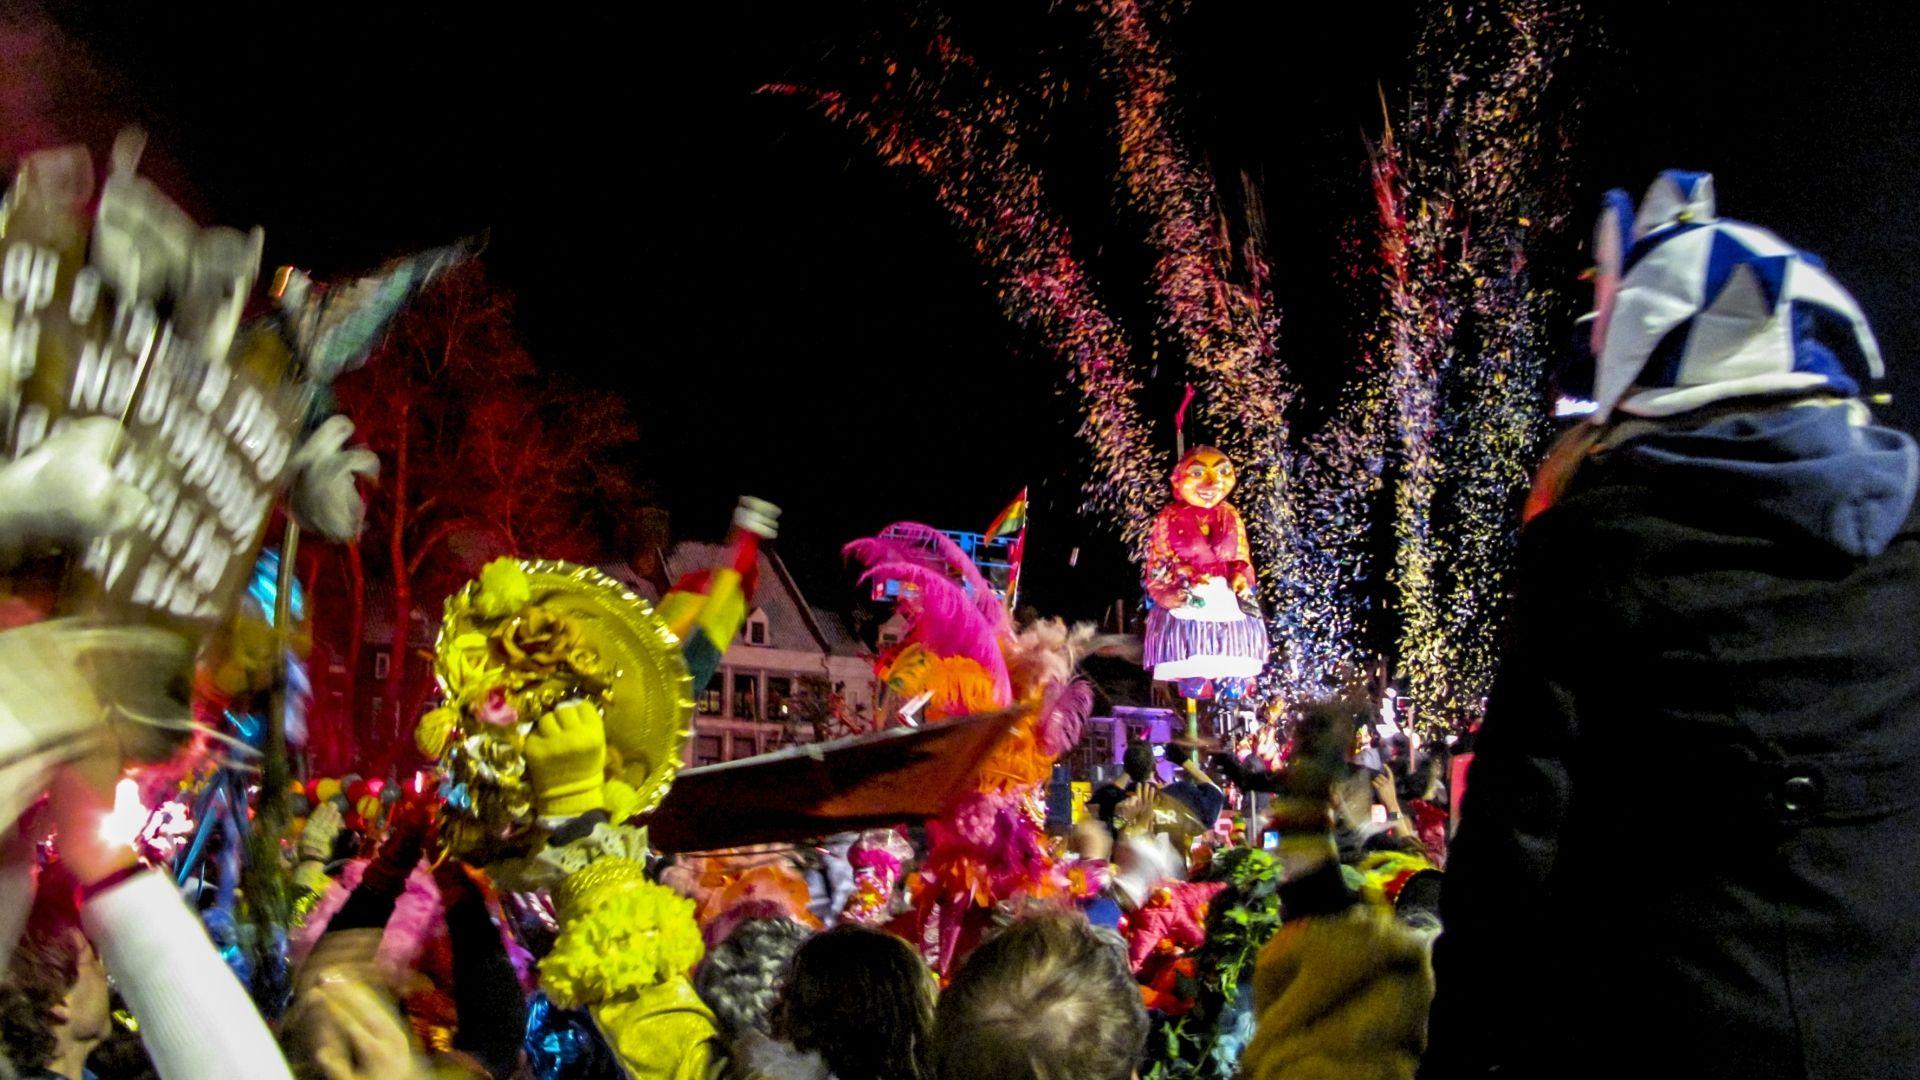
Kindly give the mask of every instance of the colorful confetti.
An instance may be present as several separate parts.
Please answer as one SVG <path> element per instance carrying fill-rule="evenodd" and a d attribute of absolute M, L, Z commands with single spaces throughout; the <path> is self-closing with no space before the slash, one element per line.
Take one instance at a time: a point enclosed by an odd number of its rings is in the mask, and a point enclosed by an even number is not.
<path fill-rule="evenodd" d="M 1546 428 L 1542 323 L 1556 299 L 1531 281 L 1527 245 L 1562 228 L 1567 216 L 1555 169 L 1568 130 L 1564 114 L 1548 107 L 1557 65 L 1573 50 L 1581 22 L 1576 8 L 1543 0 L 1490 0 L 1429 11 L 1419 36 L 1416 84 L 1371 156 L 1375 212 L 1360 273 L 1376 284 L 1380 314 L 1328 419 L 1306 434 L 1292 428 L 1296 390 L 1278 349 L 1279 313 L 1257 227 L 1237 243 L 1218 203 L 1215 176 L 1181 134 L 1172 68 L 1141 0 L 1090 0 L 1074 9 L 1088 18 L 1100 85 L 1111 94 L 1119 197 L 1152 256 L 1153 344 L 1182 358 L 1180 378 L 1199 389 L 1199 421 L 1241 466 L 1241 492 L 1277 656 L 1260 684 L 1266 696 L 1294 702 L 1335 689 L 1367 664 L 1374 619 L 1383 605 L 1399 618 L 1394 654 L 1430 728 L 1458 723 L 1490 683 L 1503 587 L 1519 506 Z M 1142 376 L 1129 331 L 1113 311 L 1048 193 L 1047 176 L 1026 151 L 1044 139 L 1040 117 L 1065 86 L 1047 73 L 1025 86 L 998 81 L 955 43 L 943 16 L 909 15 L 911 46 L 877 37 L 857 54 L 851 89 L 774 83 L 763 90 L 800 99 L 862 139 L 883 162 L 923 177 L 988 276 L 1006 314 L 1062 362 L 1090 458 L 1086 508 L 1116 525 L 1138 558 L 1174 449 L 1141 405 Z M 1372 558 L 1383 485 L 1391 485 L 1392 567 L 1375 574 Z"/>

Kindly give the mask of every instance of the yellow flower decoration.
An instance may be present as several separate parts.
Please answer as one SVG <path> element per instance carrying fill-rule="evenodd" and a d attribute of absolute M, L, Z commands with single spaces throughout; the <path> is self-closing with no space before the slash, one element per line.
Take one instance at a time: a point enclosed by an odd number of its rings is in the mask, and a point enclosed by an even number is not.
<path fill-rule="evenodd" d="M 528 609 L 507 624 L 498 639 L 507 661 L 507 666 L 517 672 L 530 670 L 544 673 L 554 669 L 584 648 L 579 627 L 568 617 L 537 606 Z"/>
<path fill-rule="evenodd" d="M 447 654 L 445 670 L 441 673 L 449 693 L 455 699 L 462 702 L 473 700 L 505 680 L 505 668 L 494 659 L 491 645 L 486 635 L 478 632 L 467 632 L 458 636 Z"/>
<path fill-rule="evenodd" d="M 475 606 L 481 615 L 490 619 L 504 618 L 517 612 L 531 601 L 531 586 L 527 575 L 516 560 L 509 558 L 499 558 L 486 565 L 479 574 L 480 588 L 475 600 Z"/>
<path fill-rule="evenodd" d="M 423 756 L 436 760 L 443 752 L 458 727 L 460 716 L 458 709 L 443 705 L 424 714 L 416 725 L 416 745 Z"/>

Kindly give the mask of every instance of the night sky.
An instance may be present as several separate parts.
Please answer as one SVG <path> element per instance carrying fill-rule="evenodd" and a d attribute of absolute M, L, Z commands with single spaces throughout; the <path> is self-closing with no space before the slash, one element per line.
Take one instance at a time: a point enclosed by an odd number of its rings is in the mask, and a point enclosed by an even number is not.
<path fill-rule="evenodd" d="M 717 532 L 735 495 L 752 492 L 786 506 L 782 549 L 822 603 L 844 603 L 836 546 L 898 517 L 979 530 L 1023 484 L 1034 487 L 1030 596 L 1045 610 L 1084 616 L 1137 587 L 1113 537 L 1076 517 L 1081 467 L 1055 365 L 1011 330 L 924 190 L 791 101 L 754 95 L 757 85 L 817 74 L 898 4 L 712 1 L 594 11 L 575 5 L 397 11 L 398 4 L 337 3 L 229 11 L 50 0 L 0 9 L 0 167 L 28 146 L 82 138 L 102 156 L 118 124 L 136 120 L 151 131 L 147 169 L 205 221 L 267 228 L 267 260 L 344 274 L 415 249 L 486 232 L 496 273 L 520 295 L 520 327 L 540 360 L 633 400 L 660 495 L 687 533 Z M 1821 254 L 1870 314 L 1892 368 L 1898 422 L 1913 427 L 1920 288 L 1908 270 L 1920 184 L 1919 16 L 1908 6 L 1839 0 L 1801 8 L 1791 23 L 1736 3 L 1597 4 L 1605 44 L 1571 75 L 1587 87 L 1580 148 L 1568 163 L 1583 235 L 1598 191 L 1617 184 L 1638 193 L 1664 165 L 1715 171 L 1724 214 L 1758 222 Z M 1199 0 L 1175 36 L 1190 127 L 1213 162 L 1264 176 L 1289 362 L 1336 370 L 1352 352 L 1351 317 L 1333 283 L 1345 269 L 1338 243 L 1365 212 L 1363 135 L 1379 131 L 1379 90 L 1402 87 L 1413 22 L 1409 3 L 1334 4 L 1310 19 L 1299 4 Z M 1113 223 L 1098 96 L 1048 143 L 1075 236 L 1116 276 L 1139 260 L 1135 240 Z M 1077 15 L 1036 2 L 955 2 L 955 34 L 988 63 L 1085 62 Z M 1571 239 L 1539 260 L 1569 278 L 1581 268 Z M 1112 294 L 1124 315 L 1141 290 L 1137 276 Z"/>

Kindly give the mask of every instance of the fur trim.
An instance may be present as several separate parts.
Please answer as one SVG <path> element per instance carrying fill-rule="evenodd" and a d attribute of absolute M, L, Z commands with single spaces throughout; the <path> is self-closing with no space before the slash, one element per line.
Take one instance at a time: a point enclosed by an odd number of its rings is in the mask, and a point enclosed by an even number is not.
<path fill-rule="evenodd" d="M 416 966 L 430 939 L 445 935 L 440 895 L 430 871 L 422 863 L 413 870 L 382 935 L 377 961 L 384 970 L 396 973 L 410 971 Z M 300 965 L 359 882 L 369 860 L 357 859 L 346 864 L 337 880 L 329 886 L 302 926 L 293 933 L 290 943 L 290 964 Z"/>
<path fill-rule="evenodd" d="M 734 1063 L 749 1080 L 835 1080 L 820 1054 L 813 1052 L 803 1052 L 784 1041 L 773 1039 L 751 1030 L 735 1042 L 734 1049 Z"/>

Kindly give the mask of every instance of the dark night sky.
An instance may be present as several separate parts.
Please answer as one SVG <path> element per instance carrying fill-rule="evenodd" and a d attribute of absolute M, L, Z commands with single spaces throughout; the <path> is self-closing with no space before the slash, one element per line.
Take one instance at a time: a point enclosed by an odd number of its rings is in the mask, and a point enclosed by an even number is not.
<path fill-rule="evenodd" d="M 651 469 L 680 528 L 716 531 L 736 493 L 753 492 L 786 505 L 783 550 L 831 604 L 838 543 L 902 516 L 977 530 L 1024 484 L 1034 485 L 1033 597 L 1044 609 L 1086 615 L 1133 580 L 1112 539 L 1074 516 L 1080 468 L 1054 366 L 1011 332 L 925 193 L 793 103 L 752 94 L 762 81 L 802 77 L 895 4 L 714 1 L 588 14 L 566 5 L 563 22 L 537 22 L 538 6 L 485 17 L 472 5 L 421 10 L 354 2 L 247 11 L 45 0 L 16 16 L 4 44 L 0 118 L 16 153 L 26 132 L 89 140 L 102 154 L 118 122 L 135 119 L 152 131 L 151 169 L 204 219 L 267 227 L 267 259 L 340 272 L 488 229 L 496 271 L 521 294 L 521 327 L 540 358 L 630 398 L 646 430 Z M 1639 191 L 1663 165 L 1717 172 L 1724 213 L 1759 222 L 1822 254 L 1869 311 L 1894 370 L 1896 399 L 1919 400 L 1920 290 L 1907 270 L 1920 172 L 1919 18 L 1905 6 L 1834 0 L 1784 21 L 1749 3 L 1604 4 L 1605 51 L 1575 74 L 1591 86 L 1575 176 L 1583 210 L 1606 185 Z M 1247 164 L 1266 175 L 1290 360 L 1339 365 L 1345 329 L 1326 314 L 1342 225 L 1368 208 L 1360 199 L 1361 133 L 1378 129 L 1376 85 L 1401 79 L 1412 20 L 1407 2 L 1331 5 L 1317 17 L 1261 0 L 1201 0 L 1177 37 L 1193 126 L 1214 161 Z M 958 2 L 957 34 L 990 62 L 1060 45 L 1076 20 L 1035 2 Z M 1109 256 L 1099 139 L 1061 130 L 1052 149 L 1070 164 L 1067 203 L 1079 238 Z"/>

